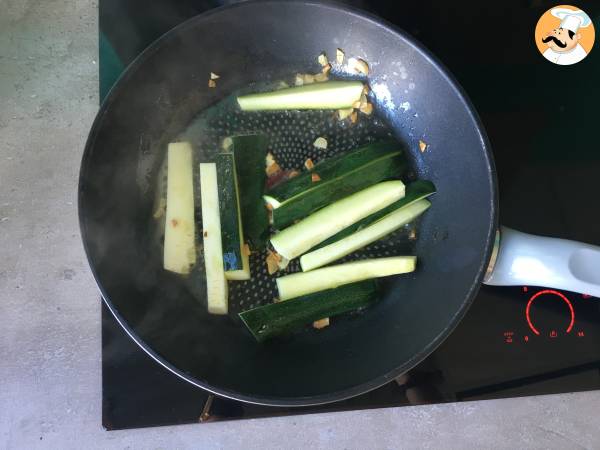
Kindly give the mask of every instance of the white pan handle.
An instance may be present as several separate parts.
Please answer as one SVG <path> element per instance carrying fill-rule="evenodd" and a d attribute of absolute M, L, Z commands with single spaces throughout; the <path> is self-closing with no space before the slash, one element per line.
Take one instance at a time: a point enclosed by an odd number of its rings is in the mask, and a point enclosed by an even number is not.
<path fill-rule="evenodd" d="M 578 242 L 562 239 L 537 236 L 516 231 L 506 227 L 501 226 L 488 271 L 484 280 L 485 284 L 498 286 L 521 285 L 548 287 L 567 290 L 593 296 L 600 297 L 600 247 Z"/>

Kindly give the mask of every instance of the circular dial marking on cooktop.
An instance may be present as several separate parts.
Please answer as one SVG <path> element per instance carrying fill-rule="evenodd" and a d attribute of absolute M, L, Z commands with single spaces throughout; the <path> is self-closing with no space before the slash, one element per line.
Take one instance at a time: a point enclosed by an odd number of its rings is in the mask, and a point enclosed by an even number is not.
<path fill-rule="evenodd" d="M 532 309 L 532 305 L 537 300 L 538 302 L 545 301 L 543 302 L 549 301 L 553 302 L 558 301 L 565 303 L 568 308 L 568 317 L 569 321 L 566 329 L 566 333 L 570 333 L 573 328 L 575 319 L 575 314 L 573 306 L 570 300 L 562 293 L 554 290 L 547 289 L 535 293 L 529 300 L 526 307 L 526 317 L 528 325 L 533 332 L 538 336 L 541 334 L 539 330 L 535 325 L 535 318 Z M 556 331 L 552 330 L 550 333 L 550 337 L 556 337 Z"/>

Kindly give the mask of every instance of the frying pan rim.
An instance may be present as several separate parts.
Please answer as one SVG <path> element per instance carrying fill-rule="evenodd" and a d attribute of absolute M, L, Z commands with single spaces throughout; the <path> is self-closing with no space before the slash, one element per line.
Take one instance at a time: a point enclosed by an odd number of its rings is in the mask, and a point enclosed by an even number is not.
<path fill-rule="evenodd" d="M 104 302 L 121 327 L 137 345 L 153 359 L 170 372 L 193 385 L 218 396 L 249 403 L 268 406 L 291 407 L 314 406 L 343 400 L 369 392 L 382 386 L 416 366 L 434 351 L 451 333 L 465 315 L 473 301 L 481 285 L 493 247 L 494 238 L 498 225 L 498 186 L 495 166 L 490 144 L 479 116 L 464 90 L 449 71 L 423 44 L 403 30 L 384 19 L 360 9 L 330 1 L 303 0 L 284 2 L 273 0 L 253 0 L 216 8 L 195 16 L 173 28 L 154 41 L 129 64 L 106 95 L 93 122 L 83 153 L 78 186 L 78 217 L 84 249 L 93 276 Z M 367 382 L 345 389 L 320 395 L 290 398 L 245 395 L 239 392 L 212 386 L 184 373 L 165 360 L 146 344 L 131 328 L 113 305 L 101 284 L 96 269 L 92 264 L 84 217 L 83 195 L 87 170 L 94 150 L 95 142 L 106 112 L 119 93 L 126 80 L 153 54 L 161 48 L 164 42 L 176 37 L 183 31 L 223 11 L 251 7 L 255 4 L 268 4 L 279 7 L 289 4 L 336 10 L 372 24 L 401 39 L 416 50 L 420 55 L 430 62 L 456 93 L 476 127 L 488 168 L 491 196 L 489 227 L 487 231 L 487 244 L 479 270 L 459 310 L 448 322 L 447 326 L 423 349 L 403 364 Z"/>

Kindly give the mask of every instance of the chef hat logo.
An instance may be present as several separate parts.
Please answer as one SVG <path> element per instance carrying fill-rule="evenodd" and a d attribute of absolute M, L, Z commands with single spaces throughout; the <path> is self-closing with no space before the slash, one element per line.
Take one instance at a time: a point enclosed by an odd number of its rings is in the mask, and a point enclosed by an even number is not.
<path fill-rule="evenodd" d="M 591 19 L 584 11 L 580 10 L 575 10 L 567 8 L 557 7 L 550 10 L 551 14 L 561 20 L 560 24 L 560 28 L 570 30 L 576 33 L 580 27 L 588 27 L 591 23 Z"/>
<path fill-rule="evenodd" d="M 535 30 L 535 43 L 541 54 L 550 62 L 560 65 L 571 65 L 579 62 L 586 58 L 593 46 L 595 38 L 594 26 L 590 17 L 586 12 L 574 6 L 568 5 L 559 5 L 548 10 L 541 16 Z"/>

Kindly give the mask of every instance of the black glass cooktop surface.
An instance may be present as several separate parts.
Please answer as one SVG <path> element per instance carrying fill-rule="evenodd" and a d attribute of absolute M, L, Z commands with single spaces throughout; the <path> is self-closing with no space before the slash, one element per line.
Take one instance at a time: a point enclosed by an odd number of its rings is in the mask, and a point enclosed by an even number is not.
<path fill-rule="evenodd" d="M 594 49 L 582 63 L 567 67 L 556 66 L 543 59 L 533 43 L 533 30 L 540 15 L 554 4 L 539 0 L 526 0 L 497 3 L 456 1 L 449 3 L 426 0 L 415 2 L 357 1 L 345 2 L 377 14 L 414 35 L 441 59 L 464 87 L 481 116 L 491 142 L 499 174 L 501 223 L 531 233 L 555 236 L 600 245 L 600 209 L 598 181 L 600 170 L 597 121 L 600 102 L 600 50 Z M 373 392 L 338 403 L 308 408 L 279 408 L 253 405 L 216 397 L 183 381 L 155 362 L 129 338 L 103 304 L 102 313 L 103 368 L 103 426 L 114 429 L 343 410 L 348 410 L 600 389 L 600 300 L 586 295 L 531 286 L 503 287 L 483 287 L 462 323 L 436 351 L 415 369 Z M 191 0 L 100 0 L 100 91 L 102 99 L 124 68 L 152 41 L 184 20 L 227 2 Z M 600 5 L 581 1 L 577 4 L 600 24 Z"/>

